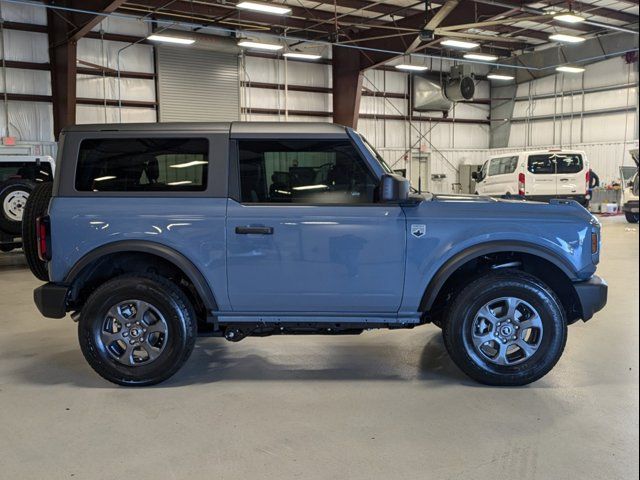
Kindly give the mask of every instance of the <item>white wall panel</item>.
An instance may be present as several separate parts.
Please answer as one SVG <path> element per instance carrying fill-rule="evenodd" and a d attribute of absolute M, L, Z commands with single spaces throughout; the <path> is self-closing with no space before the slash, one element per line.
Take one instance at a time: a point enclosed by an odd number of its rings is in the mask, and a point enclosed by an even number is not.
<path fill-rule="evenodd" d="M 79 124 L 91 124 L 116 123 L 120 122 L 127 123 L 145 123 L 156 122 L 156 113 L 155 109 L 147 108 L 122 108 L 121 113 L 117 107 L 109 107 L 86 105 L 77 105 L 77 117 L 76 122 Z"/>
<path fill-rule="evenodd" d="M 6 21 L 21 23 L 26 23 L 30 24 L 43 25 L 47 25 L 46 10 L 47 9 L 40 6 L 31 6 L 31 5 L 2 2 L 2 18 Z"/>
<path fill-rule="evenodd" d="M 140 19 L 133 17 L 128 18 L 123 16 L 111 16 L 106 18 L 92 29 L 92 30 L 97 32 L 102 30 L 107 33 L 130 35 L 146 37 L 151 31 L 149 22 L 141 21 Z"/>
<path fill-rule="evenodd" d="M 4 44 L 6 60 L 42 63 L 49 63 L 49 47 L 47 34 L 23 31 L 4 29 Z"/>
<path fill-rule="evenodd" d="M 6 93 L 43 95 L 51 95 L 51 80 L 49 71 L 6 68 L 6 75 L 7 84 Z M 0 74 L 0 92 L 5 92 L 4 77 Z"/>
<path fill-rule="evenodd" d="M 48 142 L 53 141 L 53 121 L 52 104 L 41 102 L 8 101 L 9 123 L 9 135 L 15 136 L 17 140 L 28 141 L 41 141 Z M 6 106 L 4 102 L 0 102 L 0 130 L 4 136 L 6 132 L 5 110 Z"/>
<path fill-rule="evenodd" d="M 82 98 L 93 98 L 104 99 L 106 94 L 106 99 L 118 100 L 118 79 L 113 77 L 105 77 L 79 74 L 77 77 L 77 97 Z M 155 84 L 154 80 L 148 79 L 120 78 L 120 94 L 123 100 L 146 101 L 155 101 Z"/>
<path fill-rule="evenodd" d="M 116 70 L 118 65 L 118 53 L 120 50 L 120 70 L 125 71 L 150 73 L 154 72 L 153 46 L 144 44 L 131 45 L 123 42 L 105 41 L 98 39 L 83 38 L 78 42 L 77 49 L 77 56 L 79 60 L 83 60 L 93 64 L 100 65 Z"/>
<path fill-rule="evenodd" d="M 609 142 L 621 140 L 632 140 L 638 138 L 638 126 L 636 123 L 638 117 L 632 112 L 630 113 L 623 113 L 600 115 L 588 117 L 584 117 L 584 140 L 590 142 Z"/>

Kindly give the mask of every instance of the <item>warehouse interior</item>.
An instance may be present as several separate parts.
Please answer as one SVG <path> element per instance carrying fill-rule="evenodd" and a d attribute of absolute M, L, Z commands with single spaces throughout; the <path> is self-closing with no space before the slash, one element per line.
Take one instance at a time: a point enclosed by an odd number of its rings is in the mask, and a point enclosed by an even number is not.
<path fill-rule="evenodd" d="M 0 465 L 7 478 L 107 478 L 126 471 L 140 478 L 447 478 L 638 478 L 639 308 L 637 195 L 634 218 L 623 211 L 637 167 L 640 123 L 638 1 L 627 0 L 275 0 L 255 2 L 220 0 L 0 0 L 0 183 L 11 178 L 9 162 L 57 157 L 61 132 L 72 125 L 189 122 L 331 122 L 358 130 L 393 171 L 407 178 L 418 193 L 476 195 L 484 162 L 530 152 L 580 152 L 588 161 L 586 208 L 602 223 L 602 251 L 597 273 L 609 283 L 607 306 L 589 321 L 570 325 L 566 354 L 551 373 L 529 386 L 506 389 L 479 385 L 466 378 L 449 358 L 439 331 L 432 324 L 408 331 L 370 331 L 354 337 L 307 336 L 248 338 L 236 346 L 221 338 L 200 338 L 186 367 L 165 383 L 149 388 L 128 389 L 108 384 L 83 362 L 73 321 L 44 319 L 33 303 L 33 290 L 42 283 L 30 273 L 17 233 L 0 232 Z M 426 89 L 436 85 L 438 107 Z M 440 93 L 440 85 L 451 85 L 451 93 Z M 471 91 L 464 92 L 464 79 L 471 79 Z"/>

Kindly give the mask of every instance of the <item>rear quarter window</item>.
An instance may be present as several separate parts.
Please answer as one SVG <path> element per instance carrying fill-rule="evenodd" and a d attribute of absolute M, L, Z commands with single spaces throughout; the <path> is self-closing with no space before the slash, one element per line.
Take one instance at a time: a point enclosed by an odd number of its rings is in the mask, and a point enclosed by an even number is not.
<path fill-rule="evenodd" d="M 203 138 L 126 138 L 110 139 L 86 139 L 81 142 L 76 170 L 75 187 L 77 191 L 112 192 L 175 192 L 204 191 L 207 186 L 207 176 L 209 160 L 209 141 Z"/>

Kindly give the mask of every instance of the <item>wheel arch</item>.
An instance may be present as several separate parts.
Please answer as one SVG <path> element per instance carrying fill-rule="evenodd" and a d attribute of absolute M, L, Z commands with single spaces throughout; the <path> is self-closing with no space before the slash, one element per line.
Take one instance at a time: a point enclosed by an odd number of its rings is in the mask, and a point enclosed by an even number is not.
<path fill-rule="evenodd" d="M 580 304 L 572 282 L 578 280 L 575 270 L 568 260 L 544 247 L 526 242 L 516 241 L 495 241 L 472 246 L 454 255 L 447 259 L 428 283 L 422 296 L 419 308 L 420 312 L 430 312 L 443 301 L 443 295 L 453 286 L 456 275 L 460 276 L 462 281 L 475 273 L 482 271 L 479 267 L 481 260 L 488 258 L 488 262 L 481 265 L 486 269 L 490 269 L 503 264 L 507 265 L 511 261 L 520 263 L 517 268 L 536 274 L 560 295 L 562 299 L 570 322 L 577 320 L 583 312 L 575 310 Z M 465 267 L 472 271 L 465 272 Z"/>
<path fill-rule="evenodd" d="M 115 255 L 138 254 L 143 254 L 148 258 L 156 258 L 166 265 L 170 265 L 183 274 L 190 282 L 207 311 L 217 310 L 218 306 L 214 293 L 203 274 L 193 262 L 176 250 L 163 244 L 142 240 L 124 240 L 107 244 L 90 251 L 78 260 L 68 272 L 63 282 L 77 290 L 75 286 L 93 275 L 96 269 L 107 259 L 111 258 Z"/>

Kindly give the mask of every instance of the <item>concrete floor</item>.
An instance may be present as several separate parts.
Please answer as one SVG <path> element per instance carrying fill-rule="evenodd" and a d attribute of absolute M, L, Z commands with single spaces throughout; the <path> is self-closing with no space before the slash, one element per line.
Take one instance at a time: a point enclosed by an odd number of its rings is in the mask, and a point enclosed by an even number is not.
<path fill-rule="evenodd" d="M 85 362 L 77 345 L 75 325 L 69 320 L 43 320 L 31 301 L 32 289 L 39 283 L 31 276 L 19 254 L 0 254 L 0 477 L 10 479 L 126 478 L 289 479 L 538 479 L 566 478 L 597 479 L 638 478 L 638 346 L 638 229 L 619 217 L 604 219 L 604 247 L 599 273 L 610 282 L 609 305 L 591 321 L 572 326 L 564 356 L 551 374 L 529 387 L 512 389 L 483 387 L 467 380 L 448 359 L 438 329 L 430 325 L 410 331 L 378 331 L 355 337 L 281 337 L 247 339 L 236 345 L 221 339 L 201 339 L 186 367 L 163 386 L 140 389 L 117 388 L 98 377 Z"/>

